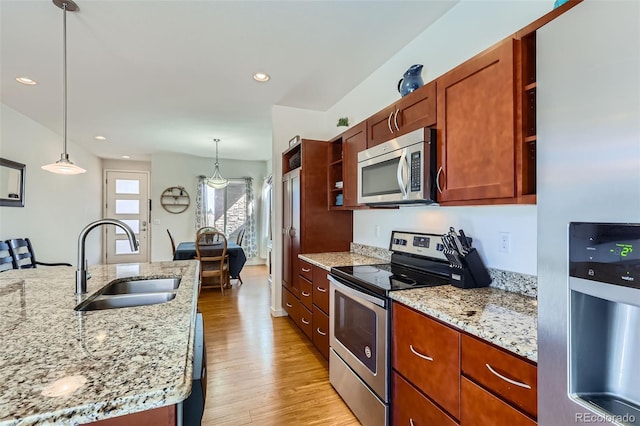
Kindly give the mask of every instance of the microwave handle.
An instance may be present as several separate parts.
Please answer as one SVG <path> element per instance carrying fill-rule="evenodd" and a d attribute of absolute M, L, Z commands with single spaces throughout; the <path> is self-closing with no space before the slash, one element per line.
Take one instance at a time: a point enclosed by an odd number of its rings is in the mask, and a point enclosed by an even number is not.
<path fill-rule="evenodd" d="M 403 195 L 403 199 L 407 199 L 408 193 L 406 188 L 408 183 L 408 178 L 406 170 L 407 166 L 406 156 L 407 152 L 406 148 L 402 150 L 397 169 L 397 182 L 401 190 Z"/>

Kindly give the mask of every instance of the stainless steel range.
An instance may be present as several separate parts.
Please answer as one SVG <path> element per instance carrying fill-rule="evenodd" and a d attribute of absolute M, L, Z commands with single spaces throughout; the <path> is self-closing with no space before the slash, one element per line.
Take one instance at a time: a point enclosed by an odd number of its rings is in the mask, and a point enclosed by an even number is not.
<path fill-rule="evenodd" d="M 450 276 L 449 264 L 443 250 L 442 236 L 433 234 L 393 231 L 389 248 L 393 253 L 390 263 L 371 265 L 336 267 L 331 269 L 330 279 L 330 382 L 363 425 L 380 426 L 390 424 L 390 323 L 390 291 L 449 284 Z"/>

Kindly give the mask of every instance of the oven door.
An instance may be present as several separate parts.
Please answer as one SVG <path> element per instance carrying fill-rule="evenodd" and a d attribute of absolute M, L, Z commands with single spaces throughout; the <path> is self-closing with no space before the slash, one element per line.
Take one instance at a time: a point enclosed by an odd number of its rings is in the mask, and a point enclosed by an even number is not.
<path fill-rule="evenodd" d="M 329 274 L 330 286 L 330 345 L 332 349 L 375 393 L 384 403 L 389 401 L 387 381 L 388 339 L 388 319 L 387 300 L 369 295 L 354 289 L 340 282 L 333 276 Z"/>

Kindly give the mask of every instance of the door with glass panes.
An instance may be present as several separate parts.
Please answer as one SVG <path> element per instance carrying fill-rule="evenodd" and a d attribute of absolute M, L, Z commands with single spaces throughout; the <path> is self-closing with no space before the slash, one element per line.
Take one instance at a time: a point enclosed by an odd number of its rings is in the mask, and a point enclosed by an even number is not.
<path fill-rule="evenodd" d="M 149 172 L 121 171 L 106 171 L 105 208 L 105 217 L 120 220 L 130 226 L 134 232 L 139 243 L 139 251 L 132 252 L 127 236 L 121 228 L 114 226 L 103 226 L 106 260 L 106 264 L 123 263 L 143 263 L 149 261 L 149 240 L 148 236 L 149 206 Z"/>

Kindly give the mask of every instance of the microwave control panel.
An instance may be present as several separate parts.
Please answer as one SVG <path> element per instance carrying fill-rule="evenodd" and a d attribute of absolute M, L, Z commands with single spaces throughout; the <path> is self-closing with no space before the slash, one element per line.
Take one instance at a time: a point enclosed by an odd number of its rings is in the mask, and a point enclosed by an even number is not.
<path fill-rule="evenodd" d="M 411 153 L 410 158 L 410 192 L 419 192 L 421 189 L 421 177 L 422 169 L 421 152 L 417 151 Z"/>

